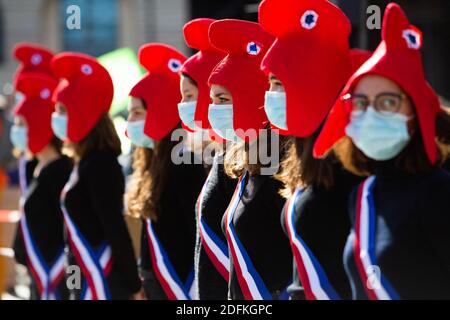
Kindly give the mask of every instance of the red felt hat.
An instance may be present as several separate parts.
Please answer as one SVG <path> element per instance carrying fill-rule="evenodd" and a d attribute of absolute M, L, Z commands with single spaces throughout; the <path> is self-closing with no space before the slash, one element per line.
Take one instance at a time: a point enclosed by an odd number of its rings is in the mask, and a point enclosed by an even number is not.
<path fill-rule="evenodd" d="M 23 74 L 17 78 L 16 85 L 16 90 L 22 93 L 24 97 L 14 109 L 14 114 L 19 115 L 24 117 L 27 123 L 28 129 L 28 149 L 34 154 L 39 153 L 45 146 L 49 144 L 54 135 L 51 126 L 51 115 L 54 109 L 54 105 L 52 101 L 52 94 L 57 85 L 57 81 L 53 78 L 44 74 L 36 73 L 32 73 Z"/>
<path fill-rule="evenodd" d="M 53 97 L 54 102 L 60 102 L 67 108 L 68 122 L 68 140 L 71 142 L 79 142 L 84 139 L 97 123 L 103 114 L 108 112 L 112 102 L 114 91 L 112 80 L 107 70 L 94 58 L 84 54 L 68 52 L 56 55 L 53 59 L 51 64 L 53 72 L 59 77 L 64 79 L 58 86 L 55 91 Z"/>
<path fill-rule="evenodd" d="M 209 85 L 215 84 L 223 86 L 229 90 L 233 99 L 233 125 L 235 130 L 240 129 L 235 133 L 243 138 L 249 139 L 251 137 L 245 137 L 240 131 L 245 131 L 250 129 L 257 130 L 263 128 L 267 123 L 267 118 L 263 108 L 264 104 L 264 96 L 265 92 L 269 87 L 267 76 L 261 71 L 260 66 L 261 61 L 274 39 L 271 35 L 263 30 L 259 24 L 241 20 L 226 19 L 214 22 L 209 29 L 209 37 L 212 44 L 217 48 L 227 53 L 227 55 L 213 70 L 209 79 Z"/>
<path fill-rule="evenodd" d="M 140 63 L 146 68 L 148 72 L 131 90 L 129 95 L 134 97 L 143 99 L 147 107 L 147 112 L 146 121 L 144 129 L 145 134 L 157 141 L 163 139 L 180 121 L 177 105 L 181 99 L 179 86 L 180 78 L 179 72 L 186 59 L 184 55 L 172 47 L 164 44 L 156 43 L 150 43 L 141 47 L 138 54 Z"/>
<path fill-rule="evenodd" d="M 314 155 L 318 157 L 322 156 L 341 138 L 345 135 L 345 128 L 350 120 L 349 114 L 342 97 L 347 94 L 352 92 L 359 80 L 366 75 L 375 74 L 388 78 L 400 86 L 411 99 L 414 104 L 427 156 L 431 163 L 435 163 L 437 158 L 437 149 L 435 139 L 435 122 L 436 116 L 440 109 L 439 102 L 436 94 L 425 79 L 420 50 L 422 43 L 422 36 L 420 31 L 410 24 L 403 10 L 396 3 L 390 3 L 386 8 L 383 21 L 381 42 L 373 54 L 350 78 L 335 104 L 314 147 Z"/>
<path fill-rule="evenodd" d="M 217 20 L 204 18 L 195 19 L 185 24 L 183 31 L 186 44 L 190 47 L 199 51 L 188 59 L 182 66 L 181 72 L 186 74 L 196 81 L 198 90 L 198 97 L 194 119 L 202 128 L 207 129 L 211 128 L 208 118 L 208 107 L 210 103 L 210 89 L 208 85 L 208 79 L 215 66 L 225 57 L 225 53 L 217 49 L 211 45 L 208 34 L 210 25 Z"/>
<path fill-rule="evenodd" d="M 259 21 L 264 29 L 276 37 L 275 41 L 262 62 L 261 67 L 267 74 L 271 72 L 283 83 L 286 94 L 286 112 L 288 132 L 292 135 L 300 137 L 307 137 L 317 130 L 323 121 L 340 91 L 351 73 L 350 49 L 348 40 L 351 29 L 351 25 L 348 19 L 341 10 L 330 2 L 325 0 L 265 0 L 259 6 Z"/>
<path fill-rule="evenodd" d="M 46 74 L 53 77 L 54 76 L 52 72 L 50 64 L 52 59 L 54 55 L 51 51 L 44 47 L 36 44 L 28 43 L 19 43 L 14 47 L 13 51 L 13 55 L 20 63 L 19 67 L 18 67 L 14 77 L 15 78 L 14 85 L 15 87 L 18 78 L 23 74 L 31 72 L 41 73 Z"/>

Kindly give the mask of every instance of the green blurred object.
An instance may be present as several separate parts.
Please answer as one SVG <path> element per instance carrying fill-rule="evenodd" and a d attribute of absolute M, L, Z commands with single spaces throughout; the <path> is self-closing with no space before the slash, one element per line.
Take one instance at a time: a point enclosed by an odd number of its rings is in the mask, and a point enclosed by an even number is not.
<path fill-rule="evenodd" d="M 110 112 L 113 117 L 126 109 L 127 105 L 129 91 L 145 73 L 138 62 L 137 55 L 132 48 L 120 48 L 98 57 L 98 61 L 108 70 L 112 78 L 114 86 L 114 96 Z"/>

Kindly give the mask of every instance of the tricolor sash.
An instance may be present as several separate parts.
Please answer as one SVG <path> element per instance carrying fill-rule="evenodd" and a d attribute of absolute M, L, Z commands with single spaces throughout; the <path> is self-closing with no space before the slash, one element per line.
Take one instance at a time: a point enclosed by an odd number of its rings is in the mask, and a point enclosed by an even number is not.
<path fill-rule="evenodd" d="M 203 202 L 206 188 L 209 182 L 212 171 L 211 170 L 204 184 L 200 194 L 198 198 L 197 205 L 198 226 L 202 245 L 209 258 L 217 270 L 221 275 L 224 279 L 227 283 L 229 279 L 229 266 L 230 264 L 227 244 L 218 237 L 214 232 L 207 224 L 203 216 L 202 207 Z"/>
<path fill-rule="evenodd" d="M 300 280 L 305 292 L 306 299 L 311 300 L 336 300 L 340 299 L 339 295 L 336 292 L 329 281 L 326 274 L 316 257 L 297 232 L 295 226 L 295 202 L 302 194 L 302 189 L 296 189 L 296 190 L 290 199 L 289 199 L 286 207 L 285 222 L 292 250 L 298 270 Z"/>
<path fill-rule="evenodd" d="M 253 264 L 244 247 L 238 238 L 235 231 L 233 223 L 233 218 L 244 190 L 247 177 L 247 173 L 239 178 L 239 180 L 232 198 L 228 207 L 225 213 L 226 221 L 226 233 L 229 249 L 233 259 L 233 262 L 241 290 L 246 300 L 269 300 L 273 298 L 266 287 L 262 279 L 254 267 Z"/>
<path fill-rule="evenodd" d="M 356 265 L 364 287 L 368 296 L 372 300 L 382 300 L 401 299 L 387 279 L 383 276 L 381 272 L 375 272 L 372 270 L 380 270 L 377 264 L 375 249 L 376 237 L 376 215 L 374 203 L 373 191 L 376 181 L 375 176 L 371 176 L 361 183 L 358 189 L 356 208 L 356 216 L 354 230 L 354 254 Z"/>
<path fill-rule="evenodd" d="M 100 264 L 106 277 L 107 277 L 111 269 L 112 265 L 112 260 L 111 256 L 112 254 L 111 249 L 105 242 L 97 251 L 96 255 L 100 262 Z M 85 280 L 85 282 L 80 298 L 80 300 L 93 300 L 92 291 L 89 286 L 87 280 Z"/>
<path fill-rule="evenodd" d="M 111 249 L 107 246 L 102 251 L 104 254 L 100 255 L 95 253 L 92 247 L 71 218 L 65 206 L 65 198 L 67 193 L 78 181 L 78 167 L 75 166 L 70 177 L 63 190 L 61 196 L 61 207 L 67 232 L 69 244 L 77 262 L 86 279 L 89 290 L 84 298 L 90 298 L 93 300 L 110 300 L 111 298 L 107 281 L 106 279 L 107 275 L 106 271 L 110 270 L 112 263 Z M 101 261 L 102 256 L 104 261 Z M 109 252 L 109 254 L 104 253 L 105 252 Z"/>
<path fill-rule="evenodd" d="M 26 160 L 24 156 L 19 159 L 19 179 L 22 195 L 20 202 L 21 217 L 20 226 L 23 238 L 25 250 L 27 258 L 27 264 L 31 274 L 36 283 L 39 294 L 41 300 L 53 300 L 60 299 L 58 291 L 58 286 L 61 280 L 63 279 L 65 270 L 65 257 L 63 248 L 61 248 L 53 263 L 49 266 L 43 257 L 36 243 L 33 238 L 27 223 L 26 215 L 24 209 L 25 196 L 28 188 L 28 185 L 26 177 Z"/>
<path fill-rule="evenodd" d="M 162 288 L 166 294 L 169 300 L 191 300 L 194 296 L 194 281 L 193 272 L 190 273 L 186 283 L 183 284 L 171 262 L 168 255 L 159 240 L 154 229 L 151 219 L 145 219 L 149 249 L 153 270 Z"/>
<path fill-rule="evenodd" d="M 63 249 L 62 247 L 53 263 L 49 267 L 41 254 L 39 249 L 34 241 L 27 224 L 25 213 L 23 211 L 21 216 L 20 225 L 23 237 L 27 258 L 28 266 L 37 286 L 41 300 L 55 300 L 60 299 L 58 292 L 58 286 L 61 280 L 63 279 L 65 271 L 65 257 Z"/>

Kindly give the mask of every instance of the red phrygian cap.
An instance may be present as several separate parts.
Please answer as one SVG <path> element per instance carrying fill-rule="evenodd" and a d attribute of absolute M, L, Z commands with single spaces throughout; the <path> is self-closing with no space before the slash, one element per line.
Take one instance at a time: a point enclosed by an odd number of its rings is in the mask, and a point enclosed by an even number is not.
<path fill-rule="evenodd" d="M 318 157 L 322 156 L 339 140 L 345 135 L 345 128 L 351 119 L 342 99 L 344 95 L 351 93 L 360 79 L 366 75 L 373 74 L 385 77 L 393 81 L 401 87 L 411 99 L 415 107 L 418 121 L 424 143 L 426 153 L 431 163 L 435 163 L 437 158 L 437 148 L 435 140 L 435 118 L 440 109 L 439 101 L 436 94 L 425 79 L 420 50 L 422 43 L 422 34 L 417 28 L 411 25 L 400 6 L 391 2 L 386 8 L 383 20 L 382 33 L 382 40 L 372 56 L 351 76 L 332 109 L 327 119 L 323 129 L 316 142 L 314 149 L 314 156 Z"/>
<path fill-rule="evenodd" d="M 227 53 L 227 55 L 215 68 L 212 72 L 209 81 L 210 85 L 215 84 L 223 86 L 231 93 L 233 100 L 233 125 L 235 130 L 241 129 L 245 131 L 250 129 L 257 130 L 264 128 L 267 123 L 267 118 L 263 108 L 265 91 L 269 88 L 268 77 L 260 70 L 260 65 L 261 61 L 274 39 L 270 34 L 263 30 L 260 24 L 241 20 L 227 19 L 214 22 L 209 29 L 209 37 L 212 44 L 217 48 Z M 238 130 L 237 134 L 244 138 L 249 139 L 250 137 L 245 137 Z"/>
<path fill-rule="evenodd" d="M 202 128 L 207 129 L 211 128 L 208 118 L 208 107 L 210 103 L 210 89 L 208 85 L 208 79 L 215 66 L 225 57 L 225 53 L 212 46 L 209 40 L 208 34 L 210 25 L 217 20 L 205 18 L 195 19 L 185 24 L 183 31 L 186 44 L 191 48 L 200 50 L 185 61 L 180 72 L 187 74 L 197 83 L 198 93 L 197 104 L 194 119 Z"/>
<path fill-rule="evenodd" d="M 43 148 L 49 144 L 54 135 L 51 126 L 51 115 L 54 110 L 54 105 L 52 101 L 52 94 L 57 85 L 57 81 L 48 75 L 34 72 L 21 75 L 16 82 L 16 90 L 22 93 L 24 97 L 15 108 L 14 114 L 19 115 L 24 117 L 27 123 L 28 131 L 28 149 L 34 154 L 39 153 Z"/>
<path fill-rule="evenodd" d="M 130 96 L 143 99 L 147 108 L 147 115 L 144 129 L 144 133 L 154 140 L 159 141 L 162 139 L 174 129 L 180 121 L 177 105 L 181 99 L 180 88 L 179 90 L 180 77 L 179 73 L 183 64 L 187 58 L 184 55 L 172 47 L 164 44 L 156 43 L 150 43 L 141 47 L 138 54 L 140 63 L 145 67 L 148 72 L 130 91 Z"/>
<path fill-rule="evenodd" d="M 16 83 L 21 75 L 28 73 L 40 73 L 45 74 L 52 77 L 54 76 L 52 72 L 50 64 L 52 59 L 54 55 L 51 51 L 44 47 L 36 44 L 28 43 L 19 43 L 14 47 L 13 51 L 13 55 L 20 63 L 14 76 L 14 86 L 16 86 Z"/>
<path fill-rule="evenodd" d="M 94 127 L 100 119 L 102 115 L 108 112 L 112 102 L 114 91 L 112 80 L 107 70 L 94 58 L 88 55 L 78 53 L 67 52 L 56 55 L 51 62 L 52 69 L 56 76 L 64 79 L 58 86 L 55 91 L 53 97 L 54 102 L 60 102 L 67 108 L 68 124 L 68 141 L 77 143 L 83 140 Z"/>
<path fill-rule="evenodd" d="M 335 100 L 351 73 L 351 64 L 349 44 L 349 36 L 351 29 L 351 25 L 348 19 L 341 10 L 330 2 L 325 0 L 265 0 L 259 6 L 259 21 L 263 28 L 277 38 L 262 61 L 261 67 L 267 74 L 271 72 L 283 83 L 286 94 L 286 109 L 287 125 L 289 134 L 299 137 L 307 137 L 317 130 L 331 108 Z"/>

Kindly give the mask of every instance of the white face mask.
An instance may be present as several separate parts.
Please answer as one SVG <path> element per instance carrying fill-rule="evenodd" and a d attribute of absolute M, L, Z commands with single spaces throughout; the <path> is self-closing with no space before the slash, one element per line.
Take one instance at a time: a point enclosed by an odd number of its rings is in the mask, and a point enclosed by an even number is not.
<path fill-rule="evenodd" d="M 234 130 L 233 123 L 233 108 L 232 104 L 220 105 L 214 104 L 210 104 L 208 111 L 208 118 L 213 130 L 222 138 L 229 141 L 235 142 L 242 141 L 236 134 Z"/>
<path fill-rule="evenodd" d="M 53 111 L 51 122 L 51 126 L 54 133 L 56 137 L 58 137 L 61 141 L 67 140 L 68 136 L 67 132 L 68 130 L 68 118 L 66 114 L 61 114 L 54 112 Z"/>
<path fill-rule="evenodd" d="M 133 144 L 139 147 L 142 147 L 152 149 L 154 146 L 154 141 L 144 133 L 145 120 L 141 120 L 137 121 L 127 122 L 127 132 L 128 136 Z"/>
<path fill-rule="evenodd" d="M 14 147 L 23 152 L 25 152 L 28 148 L 28 130 L 26 126 L 22 126 L 14 125 L 11 127 L 10 134 L 10 139 Z"/>
<path fill-rule="evenodd" d="M 197 101 L 191 101 L 189 102 L 182 102 L 178 104 L 178 108 L 179 116 L 184 125 L 188 127 L 191 131 L 195 129 L 195 123 L 194 118 L 196 109 Z"/>
<path fill-rule="evenodd" d="M 287 130 L 286 115 L 286 93 L 284 92 L 270 91 L 266 91 L 265 96 L 265 103 L 264 108 L 267 115 L 269 121 L 275 126 L 283 130 Z"/>
<path fill-rule="evenodd" d="M 393 159 L 403 150 L 410 140 L 407 123 L 411 118 L 399 113 L 381 113 L 369 106 L 366 111 L 354 111 L 351 115 L 351 121 L 347 126 L 345 130 L 346 134 L 350 137 L 356 146 L 368 157 L 375 160 L 382 161 Z"/>

